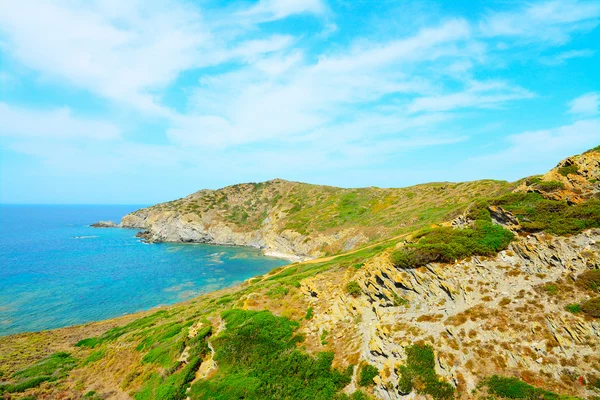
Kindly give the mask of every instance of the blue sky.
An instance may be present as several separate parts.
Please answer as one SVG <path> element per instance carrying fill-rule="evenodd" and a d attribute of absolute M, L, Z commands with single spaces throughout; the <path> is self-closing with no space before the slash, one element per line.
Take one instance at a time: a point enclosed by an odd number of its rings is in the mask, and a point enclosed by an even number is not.
<path fill-rule="evenodd" d="M 431 181 L 458 181 L 491 178 L 511 180 L 546 171 L 562 158 L 600 144 L 600 1 L 422 1 L 280 0 L 238 1 L 64 1 L 25 0 L 0 2 L 0 203 L 152 203 L 181 197 L 200 189 L 278 178 L 349 187 L 367 186 L 396 187 Z"/>

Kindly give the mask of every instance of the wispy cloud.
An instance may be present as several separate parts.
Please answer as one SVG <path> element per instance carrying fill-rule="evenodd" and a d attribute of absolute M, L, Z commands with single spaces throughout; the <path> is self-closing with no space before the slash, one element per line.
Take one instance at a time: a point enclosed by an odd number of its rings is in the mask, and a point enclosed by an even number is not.
<path fill-rule="evenodd" d="M 119 139 L 121 135 L 120 128 L 113 124 L 101 120 L 78 117 L 73 114 L 72 110 L 66 107 L 48 110 L 33 110 L 28 108 L 16 107 L 0 102 L 0 136 L 9 137 L 15 139 L 34 138 L 64 140 L 80 139 L 107 140 Z"/>
<path fill-rule="evenodd" d="M 596 27 L 600 22 L 600 4 L 595 2 L 572 0 L 556 0 L 541 2 L 528 2 L 522 9 L 506 12 L 492 12 L 479 24 L 481 32 L 487 37 L 496 37 L 515 38 L 527 42 L 543 42 L 554 45 L 562 44 L 570 40 L 572 35 L 578 32 L 588 31 Z"/>
<path fill-rule="evenodd" d="M 592 93 L 587 93 L 576 98 L 568 103 L 569 108 L 568 112 L 572 114 L 587 116 L 592 116 L 598 114 L 600 111 L 600 92 L 590 92 Z"/>

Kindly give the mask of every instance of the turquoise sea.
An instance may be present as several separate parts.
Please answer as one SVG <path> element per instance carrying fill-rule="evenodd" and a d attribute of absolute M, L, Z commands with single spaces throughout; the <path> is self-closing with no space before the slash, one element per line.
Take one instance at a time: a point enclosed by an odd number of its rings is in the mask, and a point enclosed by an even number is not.
<path fill-rule="evenodd" d="M 194 244 L 145 244 L 135 237 L 137 230 L 104 228 L 91 228 L 88 224 L 101 220 L 119 221 L 122 216 L 142 206 L 40 206 L 0 205 L 0 336 L 22 332 L 43 330 L 114 317 L 192 298 L 202 293 L 230 286 L 285 264 L 285 260 L 265 257 L 257 250 L 243 248 Z"/>

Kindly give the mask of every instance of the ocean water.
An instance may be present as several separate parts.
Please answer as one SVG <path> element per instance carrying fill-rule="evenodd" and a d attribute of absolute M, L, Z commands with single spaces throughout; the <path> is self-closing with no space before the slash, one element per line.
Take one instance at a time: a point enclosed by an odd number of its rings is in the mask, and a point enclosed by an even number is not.
<path fill-rule="evenodd" d="M 192 298 L 202 293 L 230 286 L 285 264 L 284 260 L 265 257 L 257 250 L 235 247 L 194 244 L 145 244 L 135 237 L 137 230 L 105 228 L 90 228 L 88 224 L 101 220 L 119 221 L 122 216 L 141 206 L 30 206 L 0 205 L 0 335 L 49 329 L 114 317 Z"/>

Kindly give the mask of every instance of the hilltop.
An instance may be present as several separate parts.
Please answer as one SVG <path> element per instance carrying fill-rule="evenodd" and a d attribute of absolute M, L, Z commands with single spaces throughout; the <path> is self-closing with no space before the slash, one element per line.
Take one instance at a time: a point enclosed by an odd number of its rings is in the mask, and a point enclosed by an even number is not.
<path fill-rule="evenodd" d="M 397 189 L 366 188 L 350 189 L 307 184 L 276 179 L 267 182 L 240 184 L 217 190 L 202 190 L 183 198 L 139 210 L 124 217 L 121 226 L 147 230 L 143 236 L 149 241 L 190 242 L 259 247 L 269 253 L 281 254 L 294 259 L 305 259 L 335 254 L 354 249 L 366 244 L 400 235 L 452 217 L 465 208 L 471 202 L 485 196 L 494 196 L 506 193 L 515 188 L 516 184 L 500 181 L 486 180 L 462 183 L 432 183 Z"/>
<path fill-rule="evenodd" d="M 297 262 L 253 278 L 236 287 L 204 295 L 187 302 L 117 319 L 45 332 L 21 334 L 0 339 L 0 391 L 6 398 L 167 399 L 402 399 L 425 398 L 598 399 L 600 391 L 600 147 L 566 159 L 544 175 L 526 178 L 516 183 L 484 181 L 459 184 L 437 183 L 402 189 L 341 189 L 282 181 L 238 185 L 215 191 L 201 191 L 183 199 L 140 210 L 124 218 L 123 225 L 147 229 L 149 240 L 221 240 L 214 233 L 215 226 L 235 232 L 230 238 L 252 237 L 257 241 L 237 244 L 272 246 L 269 241 L 279 235 L 297 235 L 308 243 L 334 238 L 327 248 L 314 243 L 294 254 L 324 257 Z M 365 237 L 346 247 L 349 237 Z"/>

